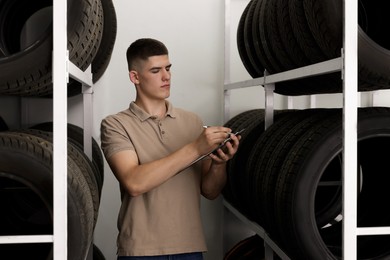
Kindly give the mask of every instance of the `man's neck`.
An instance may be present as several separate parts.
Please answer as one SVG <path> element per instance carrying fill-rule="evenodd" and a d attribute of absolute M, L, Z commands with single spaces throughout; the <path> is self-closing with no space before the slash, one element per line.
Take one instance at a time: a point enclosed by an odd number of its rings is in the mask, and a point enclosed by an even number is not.
<path fill-rule="evenodd" d="M 155 116 L 159 118 L 163 118 L 165 115 L 167 111 L 167 108 L 165 100 L 151 101 L 146 102 L 142 100 L 136 98 L 135 103 L 136 104 L 146 112 L 151 115 Z"/>

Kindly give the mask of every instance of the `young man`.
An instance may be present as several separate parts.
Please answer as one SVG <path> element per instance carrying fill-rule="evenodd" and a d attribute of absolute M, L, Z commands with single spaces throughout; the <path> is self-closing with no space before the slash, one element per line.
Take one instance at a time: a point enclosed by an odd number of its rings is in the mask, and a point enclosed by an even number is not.
<path fill-rule="evenodd" d="M 127 57 L 130 81 L 136 86 L 136 99 L 131 103 L 128 109 L 103 119 L 101 126 L 102 149 L 107 161 L 120 184 L 122 202 L 118 218 L 119 235 L 117 239 L 118 259 L 202 259 L 202 254 L 206 249 L 200 214 L 200 194 L 209 199 L 215 199 L 220 193 L 226 181 L 226 163 L 237 152 L 240 138 L 231 133 L 231 129 L 220 126 L 203 128 L 201 119 L 193 113 L 174 107 L 166 99 L 170 96 L 171 68 L 167 49 L 163 43 L 153 39 L 146 38 L 138 40 L 131 44 L 127 51 Z M 196 159 L 214 149 L 229 136 L 232 138 L 222 149 L 202 160 L 188 167 Z"/>

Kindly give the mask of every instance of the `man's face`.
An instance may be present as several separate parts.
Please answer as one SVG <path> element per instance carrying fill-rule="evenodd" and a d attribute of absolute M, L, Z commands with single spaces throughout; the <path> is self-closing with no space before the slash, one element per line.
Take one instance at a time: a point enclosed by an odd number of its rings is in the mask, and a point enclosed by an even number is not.
<path fill-rule="evenodd" d="M 170 70 L 171 66 L 168 55 L 161 55 L 157 56 L 153 56 L 149 57 L 147 61 L 142 61 L 139 63 L 135 72 L 135 77 L 136 81 L 132 80 L 136 85 L 138 93 L 146 98 L 153 99 L 165 99 L 169 97 L 170 93 L 170 88 L 171 74 Z M 130 73 L 134 73 L 132 70 Z"/>

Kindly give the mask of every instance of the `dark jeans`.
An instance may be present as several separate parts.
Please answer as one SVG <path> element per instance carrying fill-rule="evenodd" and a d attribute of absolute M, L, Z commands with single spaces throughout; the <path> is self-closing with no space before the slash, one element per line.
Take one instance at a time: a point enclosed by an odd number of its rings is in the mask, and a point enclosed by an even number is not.
<path fill-rule="evenodd" d="M 153 256 L 118 256 L 117 260 L 203 260 L 203 256 L 202 253 L 198 252 L 194 253 L 190 253 L 178 254 L 171 255 Z"/>

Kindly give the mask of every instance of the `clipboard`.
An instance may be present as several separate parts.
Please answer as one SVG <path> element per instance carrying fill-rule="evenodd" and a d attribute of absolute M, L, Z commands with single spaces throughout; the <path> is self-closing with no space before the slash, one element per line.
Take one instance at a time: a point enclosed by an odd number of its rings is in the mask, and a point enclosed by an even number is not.
<path fill-rule="evenodd" d="M 218 147 L 208 153 L 205 154 L 201 156 L 193 161 L 188 165 L 180 171 L 180 172 L 190 167 L 194 164 L 200 161 L 205 158 L 211 154 L 216 152 L 218 149 L 222 148 L 225 144 L 231 140 L 230 134 L 229 137 L 224 140 Z M 234 133 L 235 136 L 240 135 L 243 131 L 244 133 L 245 128 Z"/>

